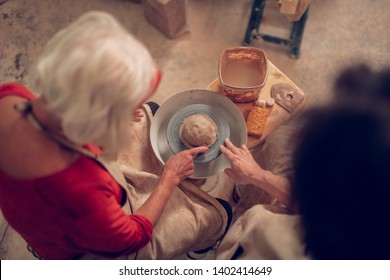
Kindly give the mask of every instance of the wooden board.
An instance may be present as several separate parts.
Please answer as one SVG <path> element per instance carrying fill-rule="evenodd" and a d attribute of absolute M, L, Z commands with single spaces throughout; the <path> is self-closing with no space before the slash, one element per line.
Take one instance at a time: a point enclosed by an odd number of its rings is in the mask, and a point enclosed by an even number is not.
<path fill-rule="evenodd" d="M 267 136 L 277 128 L 287 122 L 294 117 L 297 113 L 303 109 L 307 101 L 306 94 L 302 101 L 294 111 L 290 113 L 286 110 L 277 104 L 275 104 L 271 113 L 267 120 L 265 128 L 260 139 L 248 136 L 247 145 L 249 149 L 252 149 L 264 141 Z M 282 72 L 274 65 L 268 60 L 268 75 L 266 83 L 262 89 L 259 98 L 265 100 L 271 97 L 270 93 L 272 85 L 279 83 L 286 83 L 297 89 L 297 91 L 304 92 L 294 83 Z M 246 119 L 253 102 L 249 103 L 235 103 L 242 113 L 246 121 Z M 219 79 L 217 77 L 212 83 L 208 85 L 208 89 L 216 92 L 222 94 L 222 92 Z"/>

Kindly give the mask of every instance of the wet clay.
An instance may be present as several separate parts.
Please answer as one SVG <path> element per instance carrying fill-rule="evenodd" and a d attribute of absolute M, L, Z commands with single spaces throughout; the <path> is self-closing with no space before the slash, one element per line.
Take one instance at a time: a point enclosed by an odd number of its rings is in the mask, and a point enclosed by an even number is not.
<path fill-rule="evenodd" d="M 182 123 L 179 130 L 179 136 L 182 142 L 186 147 L 191 148 L 195 147 L 204 146 L 204 145 L 209 147 L 214 144 L 218 137 L 218 133 L 217 126 L 212 118 L 205 114 L 195 114 L 186 118 Z"/>

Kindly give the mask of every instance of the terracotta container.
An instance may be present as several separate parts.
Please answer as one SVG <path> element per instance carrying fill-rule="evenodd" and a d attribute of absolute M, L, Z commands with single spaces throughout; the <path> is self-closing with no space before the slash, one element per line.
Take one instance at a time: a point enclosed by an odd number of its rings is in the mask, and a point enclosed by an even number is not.
<path fill-rule="evenodd" d="M 268 63 L 265 53 L 261 49 L 250 47 L 236 47 L 225 49 L 220 58 L 218 70 L 219 72 L 219 78 L 223 94 L 233 101 L 240 103 L 249 103 L 257 100 L 263 87 L 266 82 L 267 77 Z"/>

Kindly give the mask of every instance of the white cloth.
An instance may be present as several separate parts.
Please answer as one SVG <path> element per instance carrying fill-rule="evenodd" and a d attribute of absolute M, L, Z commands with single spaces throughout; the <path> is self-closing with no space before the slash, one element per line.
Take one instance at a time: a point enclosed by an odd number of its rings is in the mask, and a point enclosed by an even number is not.
<path fill-rule="evenodd" d="M 300 221 L 299 216 L 294 215 L 276 214 L 269 211 L 262 205 L 256 205 L 250 209 L 234 223 L 220 244 L 216 252 L 216 259 L 262 260 L 291 260 L 306 259 L 304 247 L 302 240 Z"/>

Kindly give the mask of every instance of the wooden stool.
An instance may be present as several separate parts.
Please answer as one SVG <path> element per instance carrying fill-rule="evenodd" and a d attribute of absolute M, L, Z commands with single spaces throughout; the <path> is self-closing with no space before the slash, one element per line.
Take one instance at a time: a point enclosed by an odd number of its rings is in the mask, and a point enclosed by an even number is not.
<path fill-rule="evenodd" d="M 293 58 L 299 58 L 300 54 L 300 48 L 304 31 L 305 24 L 308 16 L 309 6 L 299 20 L 294 22 L 293 25 L 290 37 L 290 39 L 286 39 L 277 37 L 271 35 L 260 33 L 259 30 L 262 19 L 264 9 L 266 0 L 254 0 L 250 18 L 243 42 L 243 45 L 249 45 L 253 39 L 259 39 L 261 38 L 265 41 L 276 44 L 287 46 L 290 48 L 290 56 Z"/>

